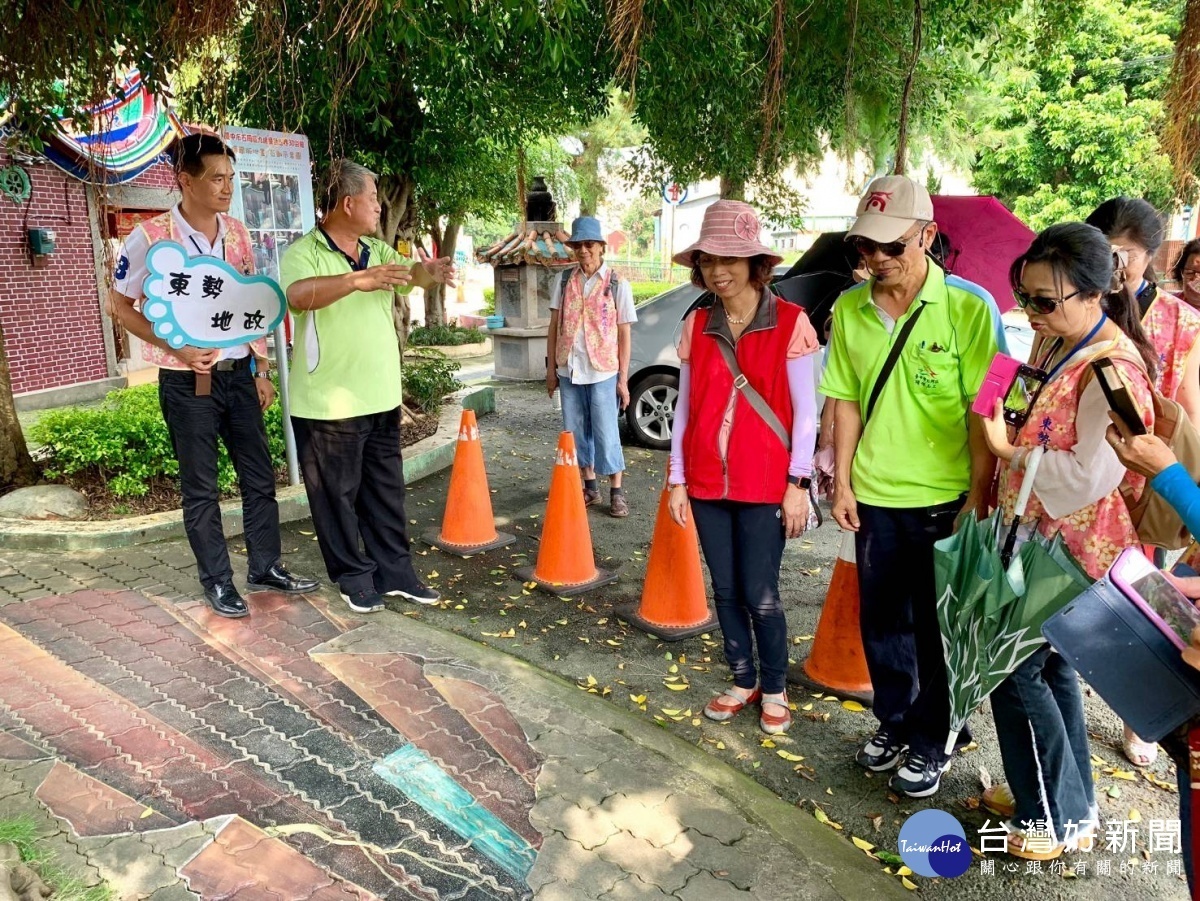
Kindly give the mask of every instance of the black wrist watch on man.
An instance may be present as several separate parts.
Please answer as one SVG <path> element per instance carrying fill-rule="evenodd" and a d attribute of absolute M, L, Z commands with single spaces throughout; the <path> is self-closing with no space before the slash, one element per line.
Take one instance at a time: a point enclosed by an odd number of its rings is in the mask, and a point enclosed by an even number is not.
<path fill-rule="evenodd" d="M 808 490 L 811 485 L 811 478 L 807 476 L 789 476 L 788 479 L 789 484 L 793 485 L 803 490 Z"/>

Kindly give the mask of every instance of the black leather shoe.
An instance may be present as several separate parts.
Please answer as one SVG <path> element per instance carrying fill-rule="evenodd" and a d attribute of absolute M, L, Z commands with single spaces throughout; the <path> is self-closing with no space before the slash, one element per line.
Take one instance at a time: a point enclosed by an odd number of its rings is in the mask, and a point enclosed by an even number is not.
<path fill-rule="evenodd" d="M 315 591 L 321 584 L 316 580 L 297 576 L 291 573 L 281 563 L 277 563 L 262 575 L 251 575 L 248 579 L 248 585 L 252 588 L 273 590 L 285 593 L 305 593 Z"/>
<path fill-rule="evenodd" d="M 205 597 L 215 613 L 221 616 L 229 618 L 240 618 L 248 615 L 250 611 L 245 601 L 231 582 L 220 584 L 205 589 Z"/>

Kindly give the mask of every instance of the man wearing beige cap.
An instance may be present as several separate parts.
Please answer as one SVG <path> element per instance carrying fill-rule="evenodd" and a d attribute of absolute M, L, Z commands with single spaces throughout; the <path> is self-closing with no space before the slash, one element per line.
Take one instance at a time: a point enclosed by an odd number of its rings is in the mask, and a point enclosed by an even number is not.
<path fill-rule="evenodd" d="M 959 514 L 984 511 L 995 463 L 983 439 L 979 417 L 970 415 L 970 405 L 998 348 L 991 296 L 980 286 L 946 274 L 927 254 L 937 233 L 931 197 L 921 185 L 901 175 L 874 179 L 859 203 L 856 220 L 847 237 L 856 247 L 871 277 L 838 298 L 821 392 L 836 401 L 834 437 L 836 464 L 833 516 L 842 528 L 855 532 L 861 603 L 860 620 L 879 730 L 856 754 L 859 764 L 878 773 L 900 765 L 888 784 L 895 791 L 915 798 L 934 795 L 950 762 L 944 750 L 949 716 L 949 696 L 936 611 L 933 543 L 951 534 Z"/>

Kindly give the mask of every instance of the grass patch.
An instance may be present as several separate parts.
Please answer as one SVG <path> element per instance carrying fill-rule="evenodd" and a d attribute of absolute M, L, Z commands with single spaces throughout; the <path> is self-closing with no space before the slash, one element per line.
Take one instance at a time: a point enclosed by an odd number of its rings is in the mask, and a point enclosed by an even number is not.
<path fill-rule="evenodd" d="M 78 878 L 68 873 L 59 866 L 54 855 L 41 840 L 36 822 L 31 817 L 23 816 L 14 818 L 0 818 L 0 844 L 11 843 L 17 847 L 22 860 L 38 873 L 44 881 L 54 889 L 53 901 L 116 901 L 118 895 L 107 885 L 87 886 Z"/>

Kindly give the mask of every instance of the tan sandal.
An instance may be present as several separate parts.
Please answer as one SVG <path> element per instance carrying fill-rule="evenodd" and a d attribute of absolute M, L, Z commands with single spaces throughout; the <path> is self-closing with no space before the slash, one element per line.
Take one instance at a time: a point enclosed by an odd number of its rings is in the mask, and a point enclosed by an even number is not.
<path fill-rule="evenodd" d="M 1007 783 L 998 783 L 985 790 L 982 796 L 981 804 L 989 811 L 1007 820 L 1012 819 L 1015 814 L 1016 805 L 1015 800 Z"/>
<path fill-rule="evenodd" d="M 1013 831 L 1006 838 L 1006 852 L 1012 856 L 1027 860 L 1044 861 L 1050 861 L 1061 857 L 1066 849 L 1065 844 L 1061 843 L 1051 845 L 1049 836 L 1028 835 L 1023 831 Z"/>
<path fill-rule="evenodd" d="M 722 694 L 712 699 L 705 707 L 703 712 L 709 719 L 720 722 L 727 721 L 747 707 L 760 701 L 762 694 L 760 687 L 755 687 L 748 696 L 744 697 L 736 692 L 734 688 L 729 688 Z"/>

